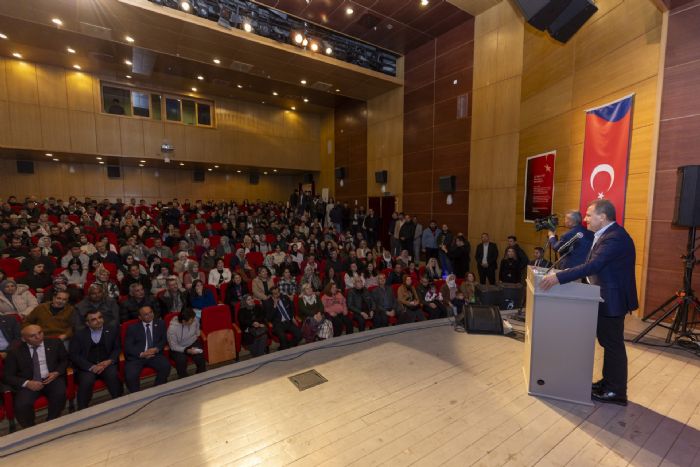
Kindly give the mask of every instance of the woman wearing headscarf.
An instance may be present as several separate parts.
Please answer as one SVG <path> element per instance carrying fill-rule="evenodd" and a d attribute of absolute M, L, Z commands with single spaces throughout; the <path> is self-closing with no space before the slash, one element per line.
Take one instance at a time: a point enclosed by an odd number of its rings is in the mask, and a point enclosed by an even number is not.
<path fill-rule="evenodd" d="M 229 236 L 223 235 L 220 239 L 219 244 L 216 249 L 216 253 L 218 257 L 224 257 L 228 254 L 232 253 L 233 250 L 229 241 Z"/>
<path fill-rule="evenodd" d="M 248 348 L 252 356 L 256 357 L 264 354 L 267 346 L 268 338 L 268 333 L 265 313 L 260 305 L 255 303 L 252 295 L 246 295 L 241 302 L 238 317 L 238 324 L 243 333 L 243 342 Z"/>
<path fill-rule="evenodd" d="M 56 255 L 52 247 L 52 242 L 50 236 L 43 236 L 38 240 L 37 245 L 41 250 L 41 254 L 44 256 L 56 256 Z"/>
<path fill-rule="evenodd" d="M 305 268 L 304 273 L 300 281 L 300 285 L 303 289 L 304 284 L 310 284 L 315 292 L 320 292 L 322 289 L 322 284 L 319 276 L 311 265 L 307 265 Z"/>
<path fill-rule="evenodd" d="M 102 286 L 105 296 L 113 299 L 118 300 L 120 293 L 118 285 L 110 279 L 110 271 L 103 266 L 101 266 L 96 269 L 95 274 L 95 280 L 93 283 Z"/>
<path fill-rule="evenodd" d="M 18 314 L 25 318 L 38 304 L 36 297 L 29 291 L 29 287 L 24 284 L 18 285 L 13 279 L 5 279 L 0 284 L 0 314 L 6 315 L 11 314 Z"/>

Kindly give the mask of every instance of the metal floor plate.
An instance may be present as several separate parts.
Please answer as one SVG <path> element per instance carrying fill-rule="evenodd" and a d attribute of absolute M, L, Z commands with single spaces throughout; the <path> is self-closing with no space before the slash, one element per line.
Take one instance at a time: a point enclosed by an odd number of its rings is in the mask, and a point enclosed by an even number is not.
<path fill-rule="evenodd" d="M 327 379 L 315 370 L 312 369 L 305 372 L 294 375 L 289 377 L 289 380 L 301 391 L 305 390 L 310 388 L 327 382 Z"/>

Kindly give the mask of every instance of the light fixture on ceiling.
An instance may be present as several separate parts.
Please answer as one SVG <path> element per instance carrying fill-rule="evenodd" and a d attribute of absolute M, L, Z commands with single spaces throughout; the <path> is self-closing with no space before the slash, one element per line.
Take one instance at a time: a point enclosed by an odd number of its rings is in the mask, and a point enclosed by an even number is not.
<path fill-rule="evenodd" d="M 239 84 L 237 84 L 237 88 L 242 89 L 243 87 L 243 85 Z"/>
<path fill-rule="evenodd" d="M 49 157 L 53 157 L 53 154 L 51 153 L 45 153 L 45 156 Z"/>
<path fill-rule="evenodd" d="M 75 64 L 74 63 L 73 68 L 77 70 L 81 70 L 81 66 L 77 64 Z"/>
<path fill-rule="evenodd" d="M 244 21 L 243 26 L 244 31 L 249 33 L 252 32 L 253 29 L 251 24 L 249 22 L 245 22 Z"/>
<path fill-rule="evenodd" d="M 97 156 L 96 159 L 98 160 L 102 160 L 102 157 Z"/>
<path fill-rule="evenodd" d="M 309 42 L 308 39 L 304 38 L 301 44 L 304 48 L 305 47 L 308 45 Z"/>
<path fill-rule="evenodd" d="M 55 162 L 59 162 L 59 159 L 57 158 L 53 158 L 54 163 Z"/>
<path fill-rule="evenodd" d="M 202 81 L 204 80 L 204 76 L 200 75 L 198 75 L 197 78 L 198 80 Z"/>
<path fill-rule="evenodd" d="M 304 79 L 303 78 L 300 82 L 302 85 L 306 85 L 307 83 L 308 82 Z"/>
<path fill-rule="evenodd" d="M 126 75 L 124 76 L 128 79 L 132 79 L 132 76 L 130 75 Z"/>
<path fill-rule="evenodd" d="M 138 162 L 145 164 L 146 162 L 146 160 L 141 160 Z"/>
<path fill-rule="evenodd" d="M 340 89 L 335 89 L 335 92 L 340 92 Z"/>
<path fill-rule="evenodd" d="M 186 12 L 189 12 L 191 8 L 189 1 L 181 1 L 180 4 L 181 9 Z"/>
<path fill-rule="evenodd" d="M 263 172 L 264 175 L 268 175 L 268 172 L 266 171 Z"/>
<path fill-rule="evenodd" d="M 179 163 L 180 166 L 184 166 L 185 164 L 182 162 Z"/>
<path fill-rule="evenodd" d="M 307 98 L 303 98 L 303 101 L 306 103 L 310 102 L 309 101 L 309 99 Z"/>
<path fill-rule="evenodd" d="M 297 109 L 295 108 L 297 107 L 293 106 L 292 105 L 291 110 L 295 111 Z"/>
<path fill-rule="evenodd" d="M 317 52 L 319 49 L 319 47 L 318 43 L 314 42 L 312 42 L 310 46 L 310 47 L 313 52 Z"/>
<path fill-rule="evenodd" d="M 103 161 L 99 161 L 98 163 L 102 165 L 106 162 Z"/>
<path fill-rule="evenodd" d="M 61 20 L 58 18 L 52 18 L 52 23 L 58 26 L 62 26 L 63 24 L 62 20 Z"/>
<path fill-rule="evenodd" d="M 76 50 L 72 48 L 69 45 L 66 49 L 68 53 L 73 54 L 77 53 L 76 52 Z"/>
<path fill-rule="evenodd" d="M 352 15 L 354 12 L 353 8 L 350 6 L 348 6 L 345 11 L 346 15 Z"/>
<path fill-rule="evenodd" d="M 429 0 L 420 0 L 420 6 L 425 7 L 429 5 Z"/>
<path fill-rule="evenodd" d="M 273 96 L 278 96 L 278 92 L 274 91 L 272 92 Z"/>
<path fill-rule="evenodd" d="M 124 62 L 127 66 L 131 66 L 132 64 L 132 62 L 130 60 L 126 59 L 125 58 Z"/>
<path fill-rule="evenodd" d="M 12 56 L 16 58 L 21 59 L 23 58 L 22 54 L 17 52 L 14 52 L 13 51 Z"/>
<path fill-rule="evenodd" d="M 130 43 L 134 43 L 135 41 L 133 37 L 127 35 L 126 37 L 125 35 L 125 40 Z"/>
<path fill-rule="evenodd" d="M 191 88 L 192 92 L 197 92 L 197 88 L 195 87 L 193 87 Z"/>
<path fill-rule="evenodd" d="M 139 167 L 144 167 L 144 164 L 139 164 Z"/>
<path fill-rule="evenodd" d="M 304 41 L 304 37 L 301 33 L 297 32 L 294 36 L 294 39 L 295 43 L 300 44 Z"/>
<path fill-rule="evenodd" d="M 239 173 L 243 172 L 240 170 L 235 171 L 238 173 Z"/>
<path fill-rule="evenodd" d="M 333 51 L 333 49 L 329 46 L 328 45 L 325 49 L 326 56 L 327 55 L 332 55 Z"/>
<path fill-rule="evenodd" d="M 274 171 L 276 174 L 277 170 L 278 169 L 273 169 L 273 173 Z"/>
<path fill-rule="evenodd" d="M 215 58 L 214 57 L 213 62 L 218 65 L 219 64 L 221 63 L 221 60 L 217 58 Z"/>
<path fill-rule="evenodd" d="M 219 168 L 219 165 L 214 165 L 214 168 Z"/>
<path fill-rule="evenodd" d="M 2 33 L 0 33 L 0 39 L 6 39 L 4 40 L 8 39 L 8 36 L 6 34 Z"/>

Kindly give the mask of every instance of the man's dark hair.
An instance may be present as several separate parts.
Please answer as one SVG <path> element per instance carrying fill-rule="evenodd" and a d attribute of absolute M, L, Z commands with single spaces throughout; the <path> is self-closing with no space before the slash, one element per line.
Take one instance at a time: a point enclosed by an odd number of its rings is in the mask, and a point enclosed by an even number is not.
<path fill-rule="evenodd" d="M 597 214 L 605 214 L 609 221 L 616 221 L 616 211 L 614 206 L 611 201 L 604 199 L 600 199 L 590 202 L 589 207 L 594 205 L 594 209 Z"/>
<path fill-rule="evenodd" d="M 537 246 L 539 247 L 535 247 L 535 250 L 540 252 L 540 253 L 544 254 L 544 248 Z"/>
<path fill-rule="evenodd" d="M 506 238 L 509 240 L 511 239 L 515 242 L 517 242 L 517 240 L 516 236 L 512 235 L 510 235 Z"/>
<path fill-rule="evenodd" d="M 102 311 L 99 309 L 93 309 L 87 311 L 85 317 L 85 318 L 86 323 L 91 315 L 99 314 L 97 313 L 102 314 Z M 67 293 L 66 291 L 65 293 Z"/>

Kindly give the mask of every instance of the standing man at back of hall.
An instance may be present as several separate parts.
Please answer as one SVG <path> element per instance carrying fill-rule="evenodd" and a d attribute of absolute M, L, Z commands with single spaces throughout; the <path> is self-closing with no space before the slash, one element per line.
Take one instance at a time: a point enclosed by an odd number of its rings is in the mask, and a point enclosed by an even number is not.
<path fill-rule="evenodd" d="M 497 263 L 499 254 L 497 245 L 489 241 L 489 235 L 486 233 L 482 233 L 481 238 L 482 242 L 477 246 L 476 251 L 475 258 L 481 284 L 486 284 L 487 279 L 490 285 L 496 285 L 496 275 Z"/>
<path fill-rule="evenodd" d="M 627 405 L 627 359 L 624 338 L 624 323 L 626 314 L 638 308 L 637 292 L 635 278 L 635 247 L 632 239 L 623 227 L 616 223 L 616 214 L 614 205 L 608 200 L 600 199 L 589 204 L 586 215 L 586 221 L 590 230 L 594 232 L 593 244 L 584 264 L 544 277 L 540 283 L 540 289 L 546 290 L 557 284 L 563 284 L 579 279 L 587 279 L 590 284 L 600 286 L 600 293 L 603 300 L 599 305 L 596 336 L 604 350 L 603 371 L 603 379 L 592 384 L 592 399 L 600 402 Z"/>

